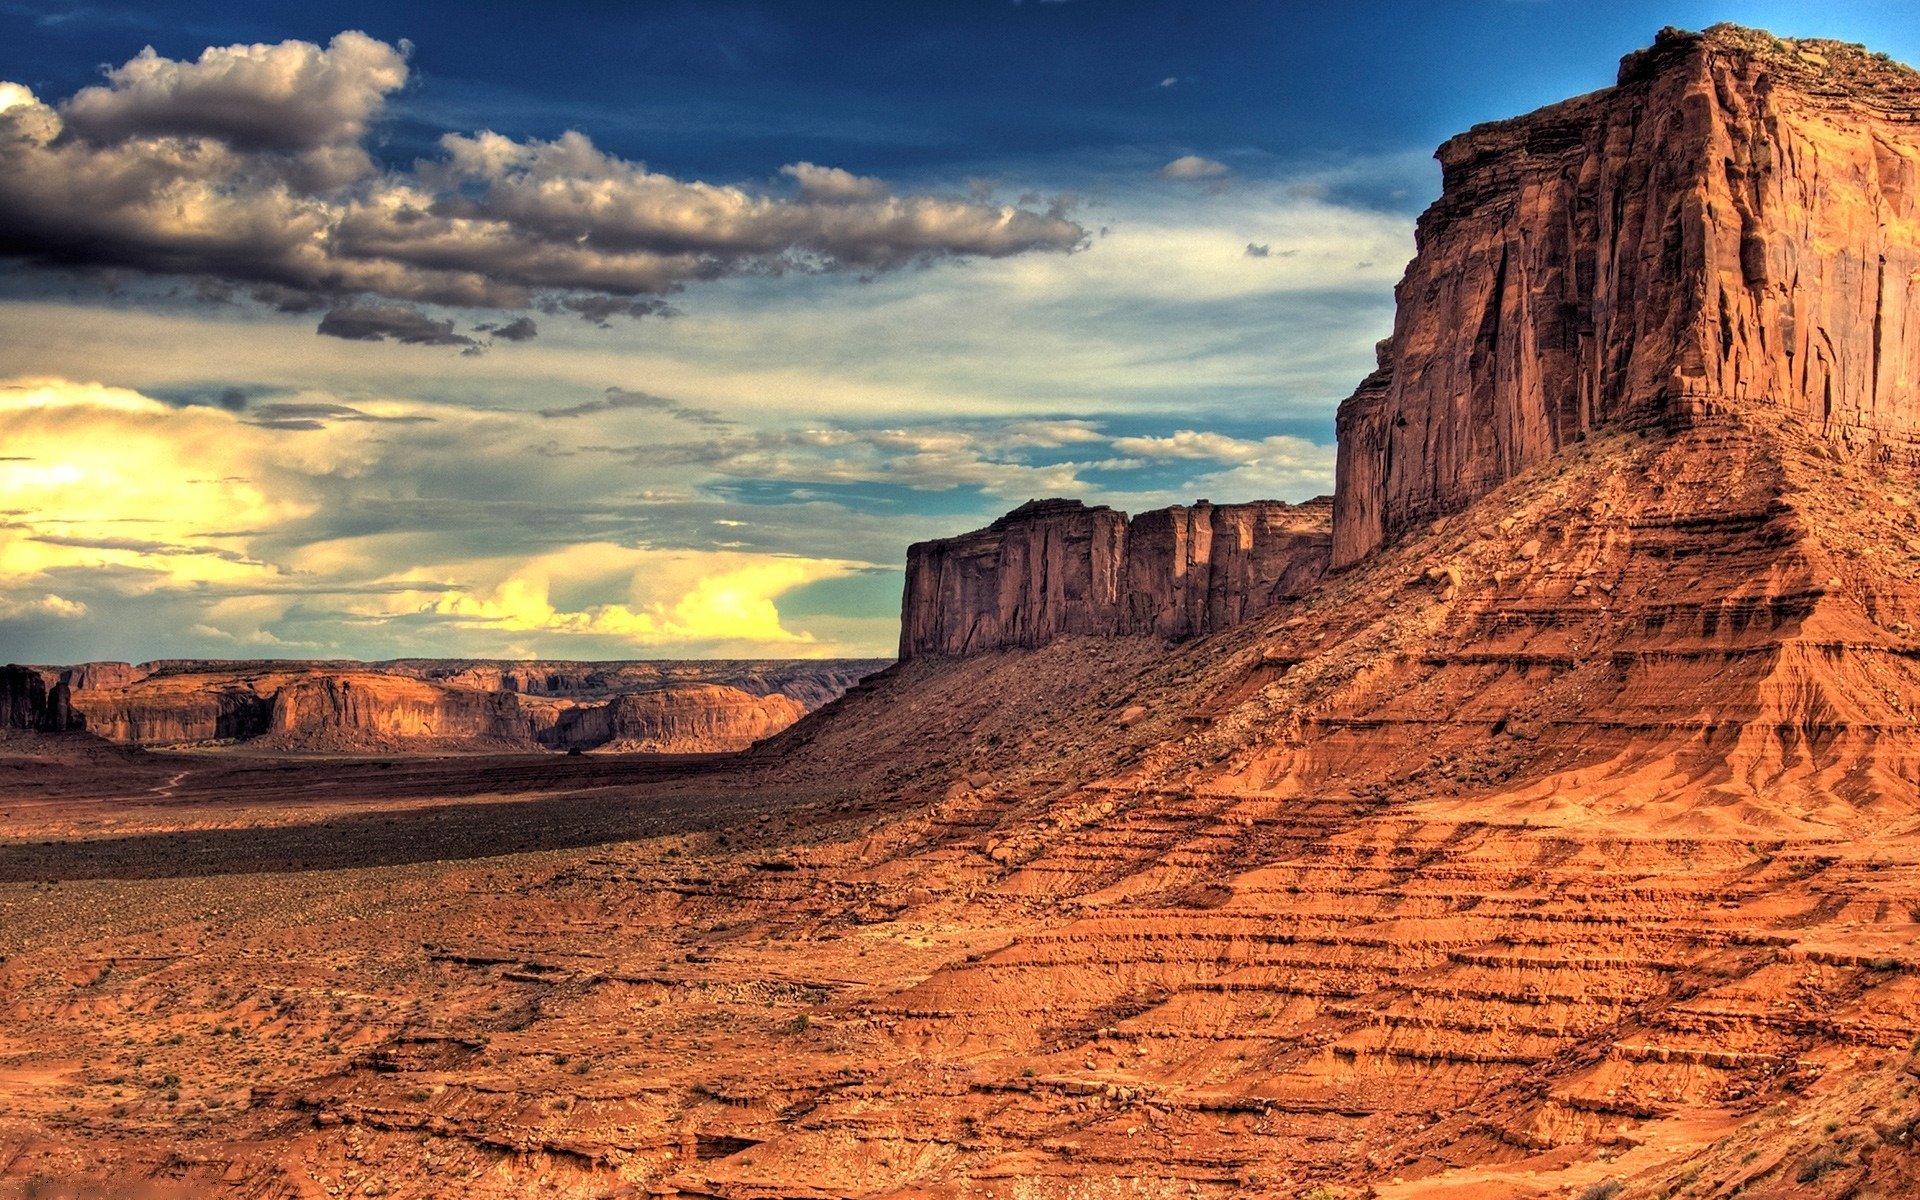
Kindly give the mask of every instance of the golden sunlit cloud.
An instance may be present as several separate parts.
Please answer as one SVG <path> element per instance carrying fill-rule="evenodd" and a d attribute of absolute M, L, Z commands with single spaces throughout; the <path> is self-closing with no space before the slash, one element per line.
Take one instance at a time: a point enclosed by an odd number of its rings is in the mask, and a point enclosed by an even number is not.
<path fill-rule="evenodd" d="M 572 640 L 641 649 L 726 646 L 742 652 L 812 648 L 817 639 L 783 621 L 777 602 L 793 589 L 866 569 L 866 563 L 726 549 L 651 548 L 586 536 L 517 553 L 498 553 L 497 543 L 461 555 L 432 526 L 459 521 L 461 505 L 404 492 L 393 463 L 432 467 L 435 453 L 480 470 L 493 457 L 515 454 L 538 417 L 377 400 L 338 402 L 305 395 L 237 412 L 205 405 L 170 405 L 128 389 L 49 378 L 0 385 L 0 510 L 0 619 L 67 620 L 89 612 L 71 586 L 107 587 L 121 597 L 175 598 L 189 604 L 194 637 L 271 650 L 289 644 L 275 628 L 322 607 L 338 622 L 542 635 L 550 652 Z M 340 536 L 375 515 L 398 530 Z"/>

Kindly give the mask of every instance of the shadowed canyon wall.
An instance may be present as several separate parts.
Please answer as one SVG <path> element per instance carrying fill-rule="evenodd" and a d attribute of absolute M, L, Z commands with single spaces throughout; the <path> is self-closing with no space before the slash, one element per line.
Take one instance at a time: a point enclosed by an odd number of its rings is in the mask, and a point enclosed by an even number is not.
<path fill-rule="evenodd" d="M 1829 41 L 1786 42 L 1756 31 L 1717 26 L 1701 34 L 1663 31 L 1652 47 L 1624 58 L 1615 87 L 1472 130 L 1442 145 L 1443 195 L 1419 220 L 1416 255 L 1398 288 L 1396 325 L 1377 370 L 1340 409 L 1333 565 L 1349 566 L 1407 530 L 1461 508 L 1596 426 L 1613 423 L 1688 425 L 1732 410 L 1772 409 L 1835 437 L 1911 461 L 1920 406 L 1920 74 L 1857 47 Z"/>
<path fill-rule="evenodd" d="M 1152 635 L 1179 640 L 1238 625 L 1277 600 L 1300 594 L 1324 573 L 1329 555 L 1331 502 L 1324 498 L 1297 505 L 1271 501 L 1216 506 L 1205 501 L 1129 516 L 1105 506 L 1090 507 L 1072 499 L 1031 501 L 981 531 L 913 545 L 908 551 L 901 645 L 903 660 L 925 655 L 957 656 L 1010 647 L 1037 647 L 1060 635 Z"/>

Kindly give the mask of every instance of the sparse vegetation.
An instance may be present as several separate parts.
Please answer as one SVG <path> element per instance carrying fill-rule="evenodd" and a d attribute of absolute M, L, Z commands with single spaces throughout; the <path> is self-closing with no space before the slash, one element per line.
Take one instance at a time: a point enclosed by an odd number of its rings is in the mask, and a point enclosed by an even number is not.
<path fill-rule="evenodd" d="M 1826 1147 L 1814 1152 L 1801 1162 L 1795 1174 L 1796 1181 L 1800 1183 L 1811 1183 L 1846 1165 L 1846 1159 L 1836 1148 Z"/>

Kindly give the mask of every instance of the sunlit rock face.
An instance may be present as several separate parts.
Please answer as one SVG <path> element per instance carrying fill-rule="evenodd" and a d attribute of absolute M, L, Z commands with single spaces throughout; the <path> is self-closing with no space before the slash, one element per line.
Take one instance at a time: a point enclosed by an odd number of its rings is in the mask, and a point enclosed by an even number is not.
<path fill-rule="evenodd" d="M 1597 426 L 1616 423 L 1687 425 L 1735 410 L 1772 410 L 1847 442 L 1877 443 L 1876 453 L 1910 459 L 1920 418 L 1920 74 L 1857 47 L 1826 41 L 1784 41 L 1756 31 L 1717 27 L 1700 34 L 1664 31 L 1652 47 L 1623 59 L 1617 86 L 1470 131 L 1442 145 L 1443 195 L 1419 220 L 1417 254 L 1398 289 L 1396 328 L 1378 371 L 1341 407 L 1333 562 L 1343 567 L 1434 517 L 1455 511 Z"/>
<path fill-rule="evenodd" d="M 1031 501 L 982 530 L 909 548 L 900 656 L 957 656 L 1010 647 L 1038 647 L 1062 635 L 1193 637 L 1236 625 L 1277 601 L 1301 593 L 1325 571 L 1329 552 L 1331 501 L 1321 499 L 1298 505 L 1269 501 L 1217 506 L 1204 501 L 1147 512 L 1131 519 L 1116 510 L 1069 500 Z"/>
<path fill-rule="evenodd" d="M 337 752 L 408 750 L 596 750 L 692 753 L 736 751 L 783 729 L 886 663 L 872 660 L 554 663 L 405 660 L 384 663 L 214 662 L 175 660 L 141 664 L 93 663 L 61 668 L 11 666 L 0 669 L 0 728 L 87 733 L 111 742 L 155 746 L 243 742 L 270 749 Z"/>

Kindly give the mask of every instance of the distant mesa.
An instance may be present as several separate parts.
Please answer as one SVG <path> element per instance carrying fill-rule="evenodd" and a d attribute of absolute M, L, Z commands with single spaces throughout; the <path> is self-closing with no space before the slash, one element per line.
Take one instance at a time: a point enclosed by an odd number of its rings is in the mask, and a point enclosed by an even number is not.
<path fill-rule="evenodd" d="M 497 662 L 462 660 L 401 660 L 385 663 L 173 660 L 142 664 L 90 663 L 67 667 L 0 667 L 0 729 L 91 733 L 109 741 L 142 746 L 245 743 L 264 749 L 322 752 L 586 750 L 669 753 L 735 752 L 784 729 L 887 663 L 873 660 L 653 662 Z"/>
<path fill-rule="evenodd" d="M 1331 549 L 1331 499 L 1323 498 L 1296 505 L 1270 501 L 1215 506 L 1205 500 L 1133 516 L 1106 507 L 1059 499 L 1030 501 L 980 531 L 914 545 L 908 551 L 900 653 L 903 660 L 930 655 L 956 656 L 1012 647 L 1038 647 L 1061 635 L 1150 636 L 1181 640 L 1231 627 L 1282 599 L 1298 596 L 1325 572 Z"/>

